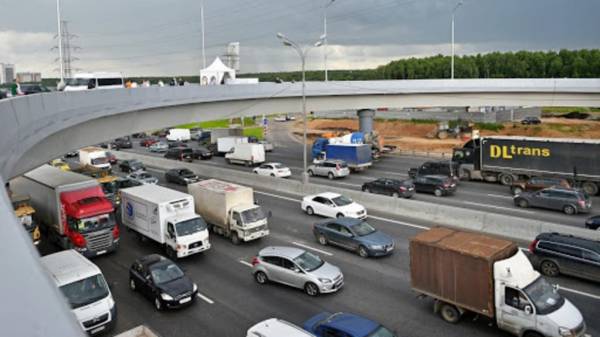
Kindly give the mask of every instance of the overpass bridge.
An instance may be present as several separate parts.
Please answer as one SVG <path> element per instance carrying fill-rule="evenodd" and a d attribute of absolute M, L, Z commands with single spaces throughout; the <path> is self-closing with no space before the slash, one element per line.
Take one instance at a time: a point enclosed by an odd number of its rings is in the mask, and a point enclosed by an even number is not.
<path fill-rule="evenodd" d="M 19 175 L 69 151 L 132 133 L 190 122 L 285 112 L 301 112 L 301 83 L 262 83 L 252 85 L 161 87 L 73 92 L 58 92 L 20 97 L 0 101 L 0 182 Z M 445 106 L 600 106 L 600 79 L 466 79 L 460 80 L 354 81 L 342 82 L 307 82 L 307 110 L 333 110 L 384 107 Z M 3 281 L 9 291 L 0 308 L 2 320 L 0 335 L 59 336 L 81 336 L 79 330 L 58 292 L 41 270 L 37 253 L 21 227 L 15 222 L 11 205 L 5 193 L 0 194 L 0 214 L 5 220 L 0 229 L 0 236 L 4 238 L 0 258 L 4 276 Z"/>

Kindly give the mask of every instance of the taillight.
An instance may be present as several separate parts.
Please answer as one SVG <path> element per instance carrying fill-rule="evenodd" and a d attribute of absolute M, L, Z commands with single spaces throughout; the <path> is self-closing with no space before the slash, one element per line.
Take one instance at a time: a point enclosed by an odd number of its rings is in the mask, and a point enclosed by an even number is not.
<path fill-rule="evenodd" d="M 586 204 L 585 205 L 585 200 L 581 200 L 581 198 L 578 202 L 580 206 L 580 207 L 585 208 Z"/>
<path fill-rule="evenodd" d="M 260 263 L 260 259 L 259 261 L 258 257 L 253 257 L 251 262 L 252 266 L 254 266 Z"/>
<path fill-rule="evenodd" d="M 450 187 L 450 184 L 449 183 L 445 183 L 444 182 L 443 187 L 446 188 Z"/>
<path fill-rule="evenodd" d="M 112 233 L 114 239 L 118 239 L 120 235 L 120 231 L 117 225 L 116 224 L 113 228 Z"/>
<path fill-rule="evenodd" d="M 83 235 L 79 233 L 74 233 L 71 238 L 72 242 L 76 247 L 83 248 L 86 246 L 86 241 Z"/>
<path fill-rule="evenodd" d="M 341 168 L 339 164 L 336 164 L 336 169 L 338 172 Z"/>
<path fill-rule="evenodd" d="M 404 191 L 407 189 L 404 187 L 400 187 L 399 189 L 400 191 Z"/>
<path fill-rule="evenodd" d="M 531 242 L 528 248 L 531 253 L 534 253 L 534 251 L 538 242 L 538 241 L 536 238 L 535 240 Z"/>

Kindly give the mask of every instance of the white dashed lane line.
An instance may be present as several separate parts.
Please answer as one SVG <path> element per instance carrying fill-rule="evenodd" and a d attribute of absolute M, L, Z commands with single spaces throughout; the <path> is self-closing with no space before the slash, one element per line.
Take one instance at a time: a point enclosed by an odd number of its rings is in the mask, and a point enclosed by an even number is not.
<path fill-rule="evenodd" d="M 291 243 L 297 246 L 312 250 L 326 255 L 329 256 L 333 256 L 333 254 L 324 250 L 318 249 L 305 244 L 293 241 Z"/>
<path fill-rule="evenodd" d="M 214 304 L 214 301 L 199 292 L 197 293 L 197 297 L 201 299 L 210 304 Z"/>

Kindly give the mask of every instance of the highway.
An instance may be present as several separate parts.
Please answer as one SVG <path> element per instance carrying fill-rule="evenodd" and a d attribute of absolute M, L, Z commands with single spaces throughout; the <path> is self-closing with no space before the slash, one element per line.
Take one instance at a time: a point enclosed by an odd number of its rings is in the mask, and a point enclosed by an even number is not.
<path fill-rule="evenodd" d="M 596 197 L 591 198 L 593 207 L 590 214 L 581 214 L 570 216 L 558 211 L 530 208 L 524 209 L 514 205 L 512 195 L 508 187 L 499 184 L 474 181 L 461 181 L 455 195 L 438 198 L 430 194 L 415 194 L 414 199 L 445 205 L 479 210 L 492 213 L 508 214 L 521 217 L 583 228 L 585 220 L 591 215 L 600 214 L 598 207 L 600 203 L 600 198 Z M 371 167 L 361 173 L 353 173 L 348 177 L 331 181 L 326 178 L 318 177 L 311 178 L 311 182 L 321 184 L 356 190 L 360 190 L 363 183 L 382 177 L 404 179 L 408 178 L 408 170 L 412 167 L 416 167 L 428 160 L 440 160 L 435 158 L 401 155 L 386 155 Z M 302 171 L 302 145 L 295 140 L 289 133 L 289 122 L 285 123 L 271 123 L 270 137 L 275 145 L 275 150 L 267 154 L 267 161 L 280 162 L 289 167 L 293 173 L 291 179 L 300 180 L 300 175 Z M 228 165 L 222 157 L 213 157 L 212 160 L 201 161 L 203 164 L 221 166 L 251 173 L 251 169 L 240 165 Z M 163 155 L 150 153 L 147 149 L 140 147 L 138 140 L 133 139 L 134 146 L 133 150 L 123 150 L 159 156 Z M 196 142 L 188 142 L 192 147 L 196 146 Z M 310 162 L 310 147 L 308 154 Z"/>
<path fill-rule="evenodd" d="M 323 311 L 347 311 L 361 314 L 376 320 L 396 331 L 398 336 L 510 336 L 495 328 L 488 319 L 466 315 L 457 326 L 450 326 L 432 313 L 432 299 L 420 299 L 411 291 L 408 255 L 408 239 L 420 231 L 435 224 L 415 221 L 403 216 L 371 212 L 369 222 L 377 228 L 393 236 L 396 242 L 396 249 L 393 255 L 382 258 L 363 259 L 351 252 L 328 246 L 320 246 L 311 234 L 312 224 L 321 218 L 307 216 L 300 210 L 298 198 L 265 190 L 256 192 L 259 203 L 274 214 L 270 221 L 271 235 L 261 240 L 235 246 L 227 239 L 211 234 L 212 248 L 205 253 L 180 260 L 180 264 L 199 286 L 200 295 L 192 306 L 175 311 L 157 312 L 150 301 L 128 289 L 128 268 L 136 258 L 153 253 L 165 254 L 162 247 L 149 241 L 141 242 L 131 233 L 122 228 L 121 245 L 116 253 L 94 259 L 112 285 L 112 291 L 118 306 L 118 322 L 114 332 L 120 332 L 141 324 L 146 324 L 165 337 L 208 336 L 243 336 L 248 328 L 258 321 L 272 317 L 279 317 L 300 324 L 311 316 Z M 250 272 L 249 261 L 260 249 L 269 245 L 295 246 L 313 251 L 326 260 L 340 267 L 345 275 L 345 287 L 338 293 L 311 298 L 299 290 L 272 284 L 261 286 L 254 281 Z M 600 334 L 600 322 L 594 320 L 600 295 L 600 287 L 590 282 L 561 277 L 551 281 L 560 283 L 563 294 L 582 311 L 592 335 Z M 164 170 L 150 169 L 150 173 L 160 178 L 159 184 L 185 192 L 185 187 L 164 182 Z M 44 254 L 57 248 L 47 246 L 42 248 Z"/>

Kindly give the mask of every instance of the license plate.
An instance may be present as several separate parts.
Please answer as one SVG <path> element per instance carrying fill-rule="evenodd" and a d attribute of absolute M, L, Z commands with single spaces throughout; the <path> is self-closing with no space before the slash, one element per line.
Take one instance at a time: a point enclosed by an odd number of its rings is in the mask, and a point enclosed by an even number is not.
<path fill-rule="evenodd" d="M 178 302 L 181 304 L 183 304 L 191 301 L 191 297 L 187 297 L 182 299 Z"/>
<path fill-rule="evenodd" d="M 108 251 L 106 250 L 102 250 L 97 252 L 96 251 L 96 255 L 101 255 L 106 253 Z"/>
<path fill-rule="evenodd" d="M 99 327 L 94 329 L 90 331 L 92 334 L 96 333 L 105 329 L 105 326 L 101 326 Z"/>

